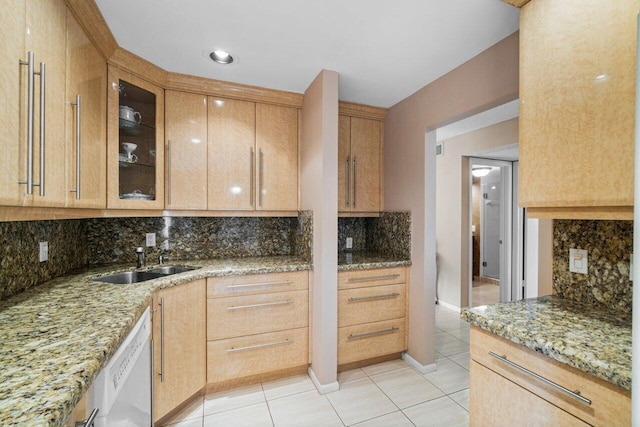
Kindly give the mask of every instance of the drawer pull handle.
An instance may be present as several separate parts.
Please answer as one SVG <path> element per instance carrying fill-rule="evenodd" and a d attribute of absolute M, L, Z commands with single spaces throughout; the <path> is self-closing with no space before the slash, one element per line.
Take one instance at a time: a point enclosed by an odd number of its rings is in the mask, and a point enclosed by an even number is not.
<path fill-rule="evenodd" d="M 244 347 L 232 348 L 225 350 L 229 353 L 244 351 L 258 349 L 268 347 L 293 343 L 293 340 L 289 339 L 285 339 L 285 340 L 269 343 L 255 345 L 249 346 Z"/>
<path fill-rule="evenodd" d="M 236 310 L 249 309 L 266 307 L 273 306 L 284 305 L 293 303 L 293 300 L 287 300 L 285 301 L 280 301 L 268 303 L 256 304 L 240 306 L 235 306 L 227 307 L 227 310 Z"/>
<path fill-rule="evenodd" d="M 489 355 L 506 364 L 524 373 L 529 375 L 542 382 L 583 403 L 590 406 L 592 401 L 580 395 L 580 391 L 578 390 L 572 391 L 550 380 L 515 363 L 507 359 L 506 355 L 502 356 L 489 351 Z"/>
<path fill-rule="evenodd" d="M 397 332 L 400 329 L 397 327 L 392 327 L 390 328 L 376 331 L 357 334 L 352 334 L 348 336 L 348 339 L 351 340 L 365 338 L 380 335 Z"/>
<path fill-rule="evenodd" d="M 229 285 L 225 287 L 228 289 L 241 288 L 252 287 L 269 286 L 284 285 L 288 285 L 293 284 L 293 281 L 289 280 L 286 281 L 270 282 L 255 283 L 249 284 L 245 284 Z"/>
<path fill-rule="evenodd" d="M 390 294 L 378 295 L 362 297 L 353 297 L 348 299 L 348 302 L 360 302 L 376 300 L 391 299 L 400 296 L 400 294 L 398 293 L 392 293 Z"/>
<path fill-rule="evenodd" d="M 355 282 L 374 281 L 385 280 L 399 278 L 400 274 L 395 273 L 397 274 L 392 274 L 379 276 L 363 277 L 352 277 L 347 280 L 350 282 Z"/>

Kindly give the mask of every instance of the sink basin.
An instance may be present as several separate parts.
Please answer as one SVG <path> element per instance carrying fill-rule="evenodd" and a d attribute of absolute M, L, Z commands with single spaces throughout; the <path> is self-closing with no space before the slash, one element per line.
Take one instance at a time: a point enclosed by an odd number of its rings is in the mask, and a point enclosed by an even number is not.
<path fill-rule="evenodd" d="M 152 273 L 153 273 L 165 275 L 171 275 L 185 272 L 190 271 L 195 269 L 191 267 L 177 266 L 162 266 L 164 267 L 160 267 L 152 269 L 147 272 Z"/>
<path fill-rule="evenodd" d="M 149 271 L 128 271 L 126 272 L 120 273 L 102 277 L 92 279 L 92 280 L 103 282 L 115 284 L 130 284 L 137 283 L 162 277 L 167 275 Z"/>

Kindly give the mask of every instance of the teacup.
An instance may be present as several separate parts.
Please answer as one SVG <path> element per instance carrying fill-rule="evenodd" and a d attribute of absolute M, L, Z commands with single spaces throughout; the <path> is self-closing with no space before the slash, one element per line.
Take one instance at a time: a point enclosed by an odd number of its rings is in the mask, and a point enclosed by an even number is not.
<path fill-rule="evenodd" d="M 130 107 L 121 105 L 119 108 L 119 117 L 122 119 L 129 121 L 139 123 L 137 124 L 141 123 L 141 114 Z"/>

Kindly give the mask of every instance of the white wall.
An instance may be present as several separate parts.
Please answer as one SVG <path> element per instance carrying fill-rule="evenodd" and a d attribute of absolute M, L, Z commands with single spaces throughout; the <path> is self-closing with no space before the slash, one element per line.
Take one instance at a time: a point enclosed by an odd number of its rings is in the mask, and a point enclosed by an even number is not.
<path fill-rule="evenodd" d="M 338 129 L 338 74 L 332 71 L 323 70 L 305 92 L 302 109 L 302 124 L 300 158 L 301 178 L 301 206 L 303 210 L 311 210 L 313 214 L 313 271 L 311 272 L 310 289 L 312 296 L 310 335 L 311 359 L 310 375 L 319 391 L 323 393 L 338 389 L 337 374 L 337 227 Z"/>

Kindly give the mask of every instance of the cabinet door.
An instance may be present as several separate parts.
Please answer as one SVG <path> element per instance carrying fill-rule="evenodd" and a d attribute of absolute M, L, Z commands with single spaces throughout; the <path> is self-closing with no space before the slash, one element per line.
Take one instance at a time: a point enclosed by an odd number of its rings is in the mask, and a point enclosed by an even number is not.
<path fill-rule="evenodd" d="M 207 210 L 207 97 L 202 95 L 172 91 L 165 91 L 165 109 L 166 155 L 166 209 L 192 209 Z"/>
<path fill-rule="evenodd" d="M 349 212 L 351 209 L 351 190 L 352 186 L 351 177 L 350 137 L 351 129 L 351 119 L 347 116 L 339 116 L 338 151 L 338 210 L 341 212 Z"/>
<path fill-rule="evenodd" d="M 373 120 L 351 117 L 351 161 L 352 189 L 351 212 L 380 212 L 380 188 L 381 164 L 380 160 L 381 138 L 381 122 Z"/>
<path fill-rule="evenodd" d="M 470 377 L 469 416 L 470 426 L 503 426 L 507 427 L 521 425 L 550 426 L 589 426 L 586 423 L 492 371 L 472 359 L 470 370 Z"/>
<path fill-rule="evenodd" d="M 114 67 L 108 66 L 107 158 L 108 194 L 107 207 L 113 209 L 164 209 L 164 90 L 148 82 Z"/>
<path fill-rule="evenodd" d="M 298 116 L 295 108 L 261 104 L 256 104 L 256 143 L 258 168 L 257 169 L 257 209 L 273 211 L 278 210 L 286 210 L 295 211 L 298 207 Z"/>
<path fill-rule="evenodd" d="M 256 184 L 255 167 L 255 103 L 249 102 L 208 97 L 208 138 L 209 152 L 208 175 L 208 206 L 210 210 L 253 210 L 256 206 L 254 189 Z"/>
<path fill-rule="evenodd" d="M 24 74 L 22 67 L 18 65 L 20 60 L 26 60 L 25 39 L 25 0 L 2 0 L 0 4 L 1 12 L 0 17 L 0 70 L 0 148 L 2 152 L 0 159 L 0 205 L 22 205 L 25 187 L 18 182 L 26 178 L 26 127 L 22 125 L 22 117 L 26 117 L 26 82 L 23 78 Z"/>
<path fill-rule="evenodd" d="M 637 16 L 640 6 L 639 0 L 593 0 L 574 2 L 533 0 L 520 10 L 520 205 L 530 207 L 570 207 L 633 206 L 635 100 Z"/>
<path fill-rule="evenodd" d="M 35 70 L 39 71 L 41 62 L 45 64 L 44 95 L 45 107 L 43 112 L 40 107 L 42 92 L 41 88 L 42 76 L 35 76 L 34 126 L 34 144 L 33 148 L 34 168 L 34 182 L 41 185 L 34 189 L 34 195 L 27 197 L 25 205 L 36 206 L 65 206 L 65 156 L 64 143 L 65 139 L 66 65 L 66 7 L 63 0 L 34 0 L 26 2 L 26 19 L 27 29 L 25 38 L 26 50 L 34 52 Z M 40 148 L 41 128 L 44 127 L 44 153 Z M 23 78 L 27 78 L 26 67 L 22 67 Z M 44 167 L 44 173 L 41 177 L 41 163 Z M 44 196 L 40 195 L 42 190 L 44 185 Z"/>
<path fill-rule="evenodd" d="M 106 93 L 107 69 L 106 63 L 84 32 L 71 12 L 67 10 L 67 45 L 66 122 L 66 206 L 71 207 L 104 209 L 106 205 Z M 77 103 L 79 97 L 80 105 L 72 105 Z M 80 132 L 78 136 L 78 123 Z"/>
<path fill-rule="evenodd" d="M 203 279 L 186 284 L 164 289 L 157 292 L 154 297 L 153 335 L 154 345 L 154 420 L 155 422 L 203 388 L 206 378 L 206 281 Z"/>

